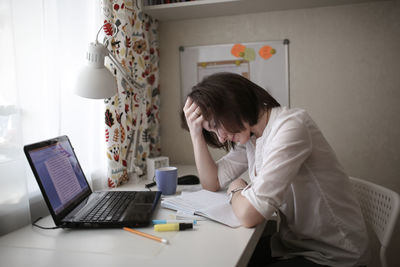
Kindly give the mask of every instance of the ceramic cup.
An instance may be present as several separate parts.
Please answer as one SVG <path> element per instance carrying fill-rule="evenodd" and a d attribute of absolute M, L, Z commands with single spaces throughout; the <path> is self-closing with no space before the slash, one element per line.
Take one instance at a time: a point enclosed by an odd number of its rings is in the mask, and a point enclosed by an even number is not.
<path fill-rule="evenodd" d="M 157 186 L 158 190 L 162 192 L 163 195 L 172 195 L 176 193 L 177 183 L 177 168 L 175 167 L 164 167 L 156 169 L 155 174 L 155 179 Z"/>

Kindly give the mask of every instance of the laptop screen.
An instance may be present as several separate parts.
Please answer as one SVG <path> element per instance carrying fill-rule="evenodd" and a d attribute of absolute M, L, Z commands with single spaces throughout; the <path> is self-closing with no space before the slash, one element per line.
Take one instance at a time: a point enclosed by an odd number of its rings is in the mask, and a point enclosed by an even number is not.
<path fill-rule="evenodd" d="M 41 182 L 42 186 L 54 212 L 57 216 L 61 212 L 90 189 L 73 150 L 67 138 L 62 138 L 54 142 L 48 143 L 41 147 L 36 148 L 28 152 L 34 167 Z"/>

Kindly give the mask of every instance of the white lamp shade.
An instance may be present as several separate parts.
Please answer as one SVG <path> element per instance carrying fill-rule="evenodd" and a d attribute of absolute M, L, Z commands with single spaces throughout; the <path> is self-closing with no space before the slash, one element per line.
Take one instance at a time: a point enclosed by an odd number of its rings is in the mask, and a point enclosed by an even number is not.
<path fill-rule="evenodd" d="M 83 67 L 79 73 L 78 76 L 75 87 L 75 94 L 87 98 L 98 99 L 102 99 L 109 98 L 113 96 L 117 93 L 117 84 L 115 79 L 108 69 L 104 68 L 106 67 L 97 68 L 91 65 L 86 65 L 88 66 Z"/>
<path fill-rule="evenodd" d="M 75 94 L 86 98 L 99 99 L 109 98 L 113 96 L 117 93 L 117 84 L 115 79 L 111 73 L 104 65 L 104 58 L 108 55 L 108 51 L 106 47 L 102 44 L 96 42 L 94 43 L 90 43 L 88 49 L 86 56 L 87 61 L 87 65 L 83 68 L 80 71 L 77 78 L 75 88 Z"/>

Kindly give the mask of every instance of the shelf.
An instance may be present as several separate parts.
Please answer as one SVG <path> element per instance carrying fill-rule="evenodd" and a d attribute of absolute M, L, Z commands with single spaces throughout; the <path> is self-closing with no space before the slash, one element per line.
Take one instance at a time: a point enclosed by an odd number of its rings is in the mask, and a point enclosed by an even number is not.
<path fill-rule="evenodd" d="M 154 18 L 163 21 L 192 19 L 243 14 L 272 11 L 321 7 L 353 4 L 365 2 L 373 2 L 373 0 L 292 0 L 199 0 L 195 1 L 192 1 L 157 5 L 143 6 L 143 11 Z M 383 0 L 374 0 L 378 2 Z"/>

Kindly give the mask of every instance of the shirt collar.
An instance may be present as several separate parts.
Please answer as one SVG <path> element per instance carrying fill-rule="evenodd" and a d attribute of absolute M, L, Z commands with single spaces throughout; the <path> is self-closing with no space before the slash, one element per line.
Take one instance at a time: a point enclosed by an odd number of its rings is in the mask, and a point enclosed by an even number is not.
<path fill-rule="evenodd" d="M 275 107 L 271 109 L 271 113 L 270 114 L 269 119 L 261 137 L 259 138 L 255 138 L 255 136 L 254 136 L 256 143 L 260 140 L 264 139 L 270 134 L 272 127 L 273 123 L 276 119 L 282 108 L 283 107 Z"/>

